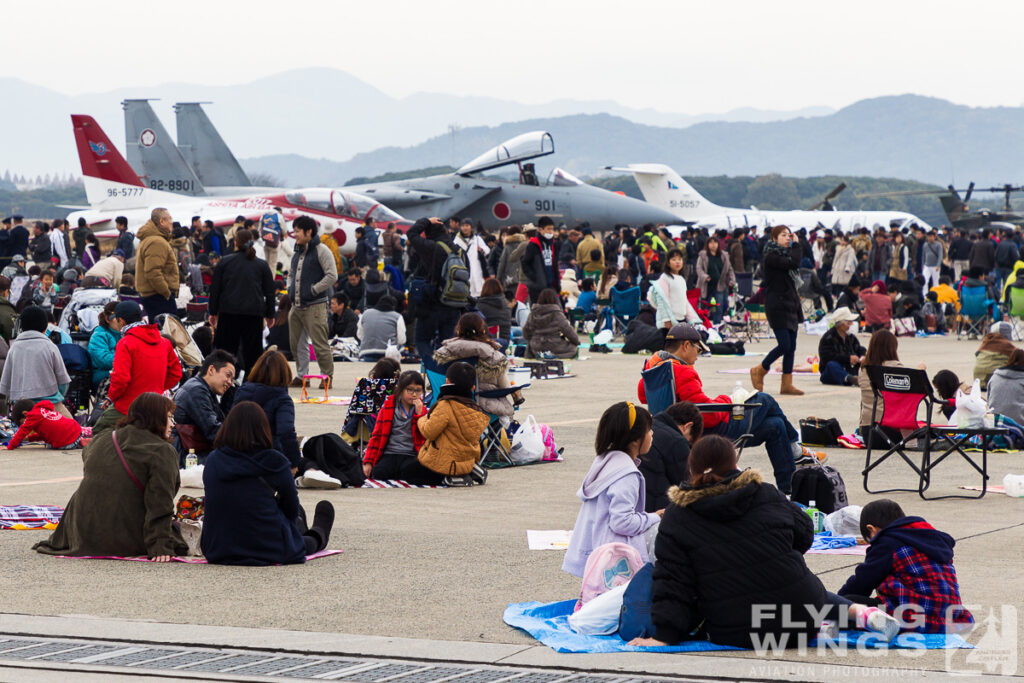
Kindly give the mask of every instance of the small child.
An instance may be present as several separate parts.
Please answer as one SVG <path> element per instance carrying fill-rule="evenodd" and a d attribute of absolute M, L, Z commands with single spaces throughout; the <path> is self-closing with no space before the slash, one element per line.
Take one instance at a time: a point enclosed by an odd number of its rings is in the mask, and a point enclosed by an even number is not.
<path fill-rule="evenodd" d="M 935 529 L 920 517 L 907 517 L 897 503 L 889 499 L 879 499 L 867 504 L 861 512 L 860 527 L 862 536 L 870 542 L 864 561 L 838 592 L 840 596 L 862 604 L 877 605 L 888 613 L 901 619 L 906 628 L 925 633 L 938 633 L 974 624 L 974 618 L 962 604 L 953 559 L 954 540 L 950 535 Z M 873 590 L 878 598 L 869 598 Z M 908 606 L 915 606 L 913 611 L 908 611 Z"/>
<path fill-rule="evenodd" d="M 476 383 L 476 369 L 466 362 L 456 361 L 449 366 L 438 399 L 428 413 L 417 420 L 418 429 L 425 441 L 417 456 L 420 464 L 442 477 L 442 483 L 451 486 L 466 486 L 486 483 L 487 472 L 475 462 L 480 458 L 480 439 L 491 419 L 473 399 Z"/>
<path fill-rule="evenodd" d="M 24 440 L 46 442 L 47 447 L 54 450 L 73 449 L 87 446 L 91 436 L 91 428 L 83 427 L 73 419 L 63 416 L 57 412 L 53 403 L 48 400 L 35 401 L 31 399 L 20 399 L 13 405 L 12 418 L 18 429 L 7 445 L 8 450 L 16 449 Z"/>
<path fill-rule="evenodd" d="M 614 542 L 627 543 L 636 549 L 645 563 L 649 559 L 648 537 L 652 538 L 665 510 L 645 512 L 645 481 L 637 466 L 639 455 L 650 450 L 653 436 L 652 419 L 648 411 L 629 402 L 619 402 L 609 407 L 600 418 L 595 445 L 597 455 L 577 493 L 582 502 L 562 567 L 563 571 L 582 578 L 589 555 L 599 546 Z"/>
<path fill-rule="evenodd" d="M 586 315 L 588 319 L 594 319 L 594 311 L 596 307 L 597 294 L 596 289 L 596 284 L 593 278 L 588 278 L 583 279 L 580 285 L 581 292 L 576 302 L 576 308 L 582 309 Z"/>

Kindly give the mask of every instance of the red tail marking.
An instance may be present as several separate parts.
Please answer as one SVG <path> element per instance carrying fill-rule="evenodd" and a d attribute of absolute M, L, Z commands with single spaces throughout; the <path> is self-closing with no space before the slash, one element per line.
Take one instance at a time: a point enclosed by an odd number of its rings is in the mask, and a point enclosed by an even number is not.
<path fill-rule="evenodd" d="M 85 176 L 134 186 L 145 187 L 137 175 L 116 148 L 93 117 L 85 115 L 71 115 L 75 138 L 83 174 Z"/>

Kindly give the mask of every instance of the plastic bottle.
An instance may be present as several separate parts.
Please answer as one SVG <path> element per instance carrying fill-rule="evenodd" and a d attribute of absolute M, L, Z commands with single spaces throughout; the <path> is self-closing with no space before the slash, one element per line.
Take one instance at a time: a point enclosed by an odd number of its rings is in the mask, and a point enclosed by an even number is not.
<path fill-rule="evenodd" d="M 185 461 L 185 468 L 187 469 L 198 466 L 198 459 L 194 449 L 190 448 L 186 456 Z"/>
<path fill-rule="evenodd" d="M 816 500 L 809 500 L 809 503 L 805 511 L 808 514 L 812 521 L 815 534 L 821 533 L 824 529 L 824 521 L 825 515 L 820 510 L 816 508 Z"/>
<path fill-rule="evenodd" d="M 1007 496 L 1014 497 L 1024 497 L 1024 475 L 1012 474 L 1007 474 L 1003 480 L 1003 485 Z"/>

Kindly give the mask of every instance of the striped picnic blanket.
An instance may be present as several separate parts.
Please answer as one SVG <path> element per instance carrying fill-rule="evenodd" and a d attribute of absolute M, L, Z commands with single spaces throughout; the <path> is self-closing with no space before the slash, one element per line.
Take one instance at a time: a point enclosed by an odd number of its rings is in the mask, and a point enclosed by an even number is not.
<path fill-rule="evenodd" d="M 382 480 L 366 479 L 362 488 L 383 489 L 394 488 L 404 489 L 419 488 L 432 489 L 447 488 L 447 486 L 441 485 L 414 485 L 402 480 Z"/>
<path fill-rule="evenodd" d="M 17 530 L 46 529 L 55 529 L 63 514 L 65 508 L 45 505 L 37 506 L 27 505 L 18 505 L 16 506 L 0 506 L 0 529 Z"/>

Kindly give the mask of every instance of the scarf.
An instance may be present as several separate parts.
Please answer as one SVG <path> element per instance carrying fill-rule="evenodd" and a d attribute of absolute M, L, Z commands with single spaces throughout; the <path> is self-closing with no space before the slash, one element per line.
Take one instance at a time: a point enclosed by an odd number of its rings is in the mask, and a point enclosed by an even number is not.
<path fill-rule="evenodd" d="M 765 244 L 764 251 L 766 256 L 769 254 L 777 254 L 791 259 L 791 248 L 787 249 L 774 240 L 770 240 Z M 803 281 L 799 274 L 798 270 L 794 268 L 789 268 L 788 273 L 798 290 L 803 285 Z"/>

